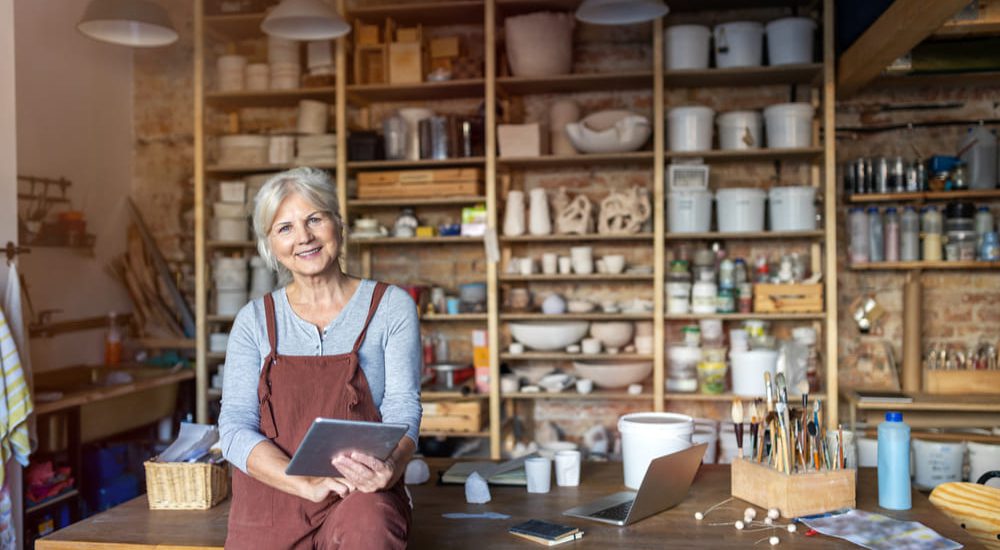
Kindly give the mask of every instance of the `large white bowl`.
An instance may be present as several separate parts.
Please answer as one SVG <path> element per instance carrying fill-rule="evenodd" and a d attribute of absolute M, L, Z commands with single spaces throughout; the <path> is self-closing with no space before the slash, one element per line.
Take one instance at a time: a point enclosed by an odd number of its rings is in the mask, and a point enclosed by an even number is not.
<path fill-rule="evenodd" d="M 615 349 L 622 348 L 632 341 L 634 330 L 634 324 L 630 321 L 610 321 L 606 322 L 593 322 L 590 329 L 591 336 L 601 341 L 605 348 Z"/>
<path fill-rule="evenodd" d="M 508 323 L 513 338 L 527 347 L 539 351 L 551 351 L 562 350 L 568 346 L 579 342 L 587 334 L 590 323 L 586 321 L 569 321 L 565 322 Z"/>
<path fill-rule="evenodd" d="M 645 117 L 625 110 L 607 110 L 594 113 L 577 122 L 566 125 L 565 132 L 576 149 L 583 153 L 611 153 L 635 151 L 642 147 L 648 139 L 652 130 L 649 120 Z"/>
<path fill-rule="evenodd" d="M 626 387 L 631 384 L 640 382 L 646 379 L 652 371 L 653 365 L 652 361 L 626 362 L 578 362 L 574 361 L 573 365 L 576 372 L 580 377 L 592 380 L 596 386 L 609 389 Z"/>

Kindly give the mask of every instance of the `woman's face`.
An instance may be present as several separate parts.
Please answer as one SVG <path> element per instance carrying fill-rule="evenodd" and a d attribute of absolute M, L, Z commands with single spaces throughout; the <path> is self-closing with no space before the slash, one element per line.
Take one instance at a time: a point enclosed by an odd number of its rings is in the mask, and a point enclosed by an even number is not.
<path fill-rule="evenodd" d="M 272 252 L 277 260 L 295 276 L 313 276 L 322 274 L 337 266 L 340 246 L 339 225 L 332 216 L 309 201 L 299 193 L 293 193 L 284 199 L 277 209 L 268 237 Z"/>

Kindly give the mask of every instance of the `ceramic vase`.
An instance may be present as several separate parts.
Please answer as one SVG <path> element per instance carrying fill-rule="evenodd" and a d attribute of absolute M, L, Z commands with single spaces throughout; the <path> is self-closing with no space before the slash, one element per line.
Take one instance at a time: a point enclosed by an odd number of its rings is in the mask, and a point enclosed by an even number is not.
<path fill-rule="evenodd" d="M 503 232 L 505 236 L 518 236 L 524 234 L 525 230 L 525 208 L 524 193 L 521 191 L 513 190 L 508 192 L 504 214 L 504 219 Z"/>
<path fill-rule="evenodd" d="M 554 102 L 550 107 L 549 112 L 550 144 L 552 155 L 576 155 L 578 152 L 569 139 L 565 129 L 566 125 L 578 121 L 580 114 L 579 107 L 575 101 L 571 100 L 562 100 Z"/>
<path fill-rule="evenodd" d="M 529 233 L 533 235 L 550 235 L 552 229 L 547 194 L 545 189 L 541 188 L 537 188 L 530 191 L 530 206 Z"/>
<path fill-rule="evenodd" d="M 547 76 L 570 73 L 572 69 L 573 31 L 575 23 L 572 15 L 564 13 L 539 12 L 519 16 L 507 17 L 505 21 L 505 40 L 507 55 L 512 74 L 516 76 Z"/>

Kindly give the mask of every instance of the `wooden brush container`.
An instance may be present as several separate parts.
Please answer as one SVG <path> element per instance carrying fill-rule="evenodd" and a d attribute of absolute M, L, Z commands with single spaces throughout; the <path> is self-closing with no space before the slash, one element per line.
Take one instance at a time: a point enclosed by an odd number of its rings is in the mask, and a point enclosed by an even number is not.
<path fill-rule="evenodd" d="M 791 518 L 822 513 L 842 508 L 854 508 L 856 501 L 855 492 L 856 470 L 852 469 L 786 474 L 763 464 L 737 458 L 731 464 L 731 490 L 732 496 L 766 509 L 777 508 L 783 517 Z"/>

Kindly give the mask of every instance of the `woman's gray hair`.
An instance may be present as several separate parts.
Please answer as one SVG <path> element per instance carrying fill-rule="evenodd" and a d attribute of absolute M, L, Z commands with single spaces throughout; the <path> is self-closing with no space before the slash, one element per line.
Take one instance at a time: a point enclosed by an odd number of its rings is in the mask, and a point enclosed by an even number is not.
<path fill-rule="evenodd" d="M 253 227 L 257 241 L 257 247 L 259 255 L 271 269 L 278 272 L 280 281 L 288 281 L 291 275 L 277 260 L 271 249 L 268 238 L 278 207 L 290 195 L 298 193 L 311 203 L 331 216 L 335 222 L 339 231 L 342 225 L 336 188 L 326 171 L 308 167 L 299 167 L 279 173 L 267 180 L 256 194 L 253 213 Z"/>

